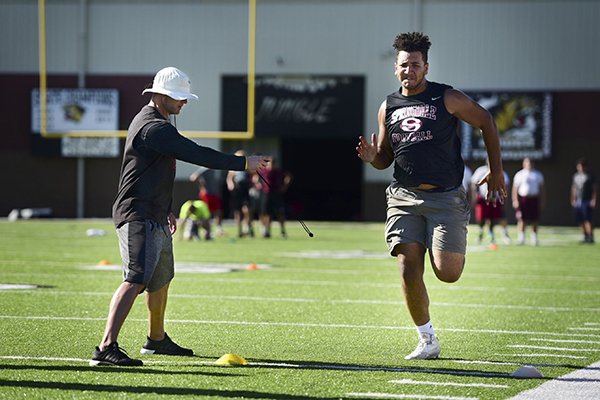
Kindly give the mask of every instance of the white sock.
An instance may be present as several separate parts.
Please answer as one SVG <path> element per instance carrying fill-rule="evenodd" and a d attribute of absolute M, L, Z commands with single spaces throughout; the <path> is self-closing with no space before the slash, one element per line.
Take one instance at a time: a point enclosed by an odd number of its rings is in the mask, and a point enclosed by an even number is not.
<path fill-rule="evenodd" d="M 426 333 L 432 335 L 434 335 L 434 329 L 432 324 L 431 321 L 429 321 L 423 325 L 418 326 L 416 327 L 419 334 L 422 333 Z"/>

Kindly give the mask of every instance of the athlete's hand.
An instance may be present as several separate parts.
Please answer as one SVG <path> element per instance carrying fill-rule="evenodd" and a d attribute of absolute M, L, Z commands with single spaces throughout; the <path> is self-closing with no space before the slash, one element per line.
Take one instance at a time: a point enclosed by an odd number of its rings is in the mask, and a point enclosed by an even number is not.
<path fill-rule="evenodd" d="M 271 161 L 272 157 L 270 156 L 258 155 L 253 156 L 246 156 L 247 162 L 247 166 L 246 170 L 250 172 L 259 171 L 267 167 L 268 163 Z"/>
<path fill-rule="evenodd" d="M 359 136 L 359 142 L 356 148 L 359 158 L 364 161 L 370 163 L 374 161 L 377 155 L 377 150 L 376 137 L 375 133 L 372 133 L 371 138 L 370 144 L 363 136 Z"/>
<path fill-rule="evenodd" d="M 487 191 L 485 199 L 487 205 L 491 202 L 494 207 L 496 207 L 497 203 L 504 204 L 505 200 L 507 197 L 507 193 L 505 185 L 504 176 L 502 171 L 493 173 L 493 175 L 489 170 L 486 175 L 477 183 L 477 186 L 481 186 L 483 184 L 487 184 Z"/>

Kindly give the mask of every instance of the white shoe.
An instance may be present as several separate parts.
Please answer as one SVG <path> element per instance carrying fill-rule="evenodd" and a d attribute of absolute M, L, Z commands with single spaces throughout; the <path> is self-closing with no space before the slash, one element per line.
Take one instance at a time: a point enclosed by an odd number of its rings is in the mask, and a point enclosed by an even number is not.
<path fill-rule="evenodd" d="M 415 360 L 436 359 L 440 355 L 441 349 L 437 336 L 433 334 L 424 333 L 420 333 L 420 339 L 416 349 L 411 353 L 404 358 L 407 360 Z"/>

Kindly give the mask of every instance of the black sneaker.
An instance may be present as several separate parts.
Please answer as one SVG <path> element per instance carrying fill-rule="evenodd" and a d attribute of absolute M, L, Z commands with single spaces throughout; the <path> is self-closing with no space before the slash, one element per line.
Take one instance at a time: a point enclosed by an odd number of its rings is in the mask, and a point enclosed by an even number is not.
<path fill-rule="evenodd" d="M 97 346 L 93 352 L 92 359 L 89 364 L 92 366 L 100 366 L 104 365 L 111 366 L 143 366 L 142 360 L 132 359 L 119 347 L 117 342 L 113 342 L 102 352 Z"/>
<path fill-rule="evenodd" d="M 166 332 L 164 339 L 160 341 L 153 340 L 148 337 L 146 342 L 140 351 L 141 354 L 160 354 L 167 355 L 186 356 L 190 356 L 194 355 L 193 350 L 184 348 L 180 346 L 173 342 Z"/>

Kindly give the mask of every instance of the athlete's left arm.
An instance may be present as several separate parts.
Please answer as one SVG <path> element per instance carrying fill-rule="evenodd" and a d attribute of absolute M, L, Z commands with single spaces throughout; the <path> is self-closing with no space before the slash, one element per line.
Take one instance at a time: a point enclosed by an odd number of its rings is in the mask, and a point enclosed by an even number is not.
<path fill-rule="evenodd" d="M 447 89 L 444 94 L 444 103 L 448 111 L 453 115 L 463 121 L 481 130 L 488 157 L 490 172 L 484 181 L 488 184 L 488 191 L 486 200 L 495 204 L 498 199 L 502 204 L 508 195 L 505 184 L 501 156 L 500 143 L 496 125 L 493 117 L 488 111 L 464 93 L 455 89 Z"/>

